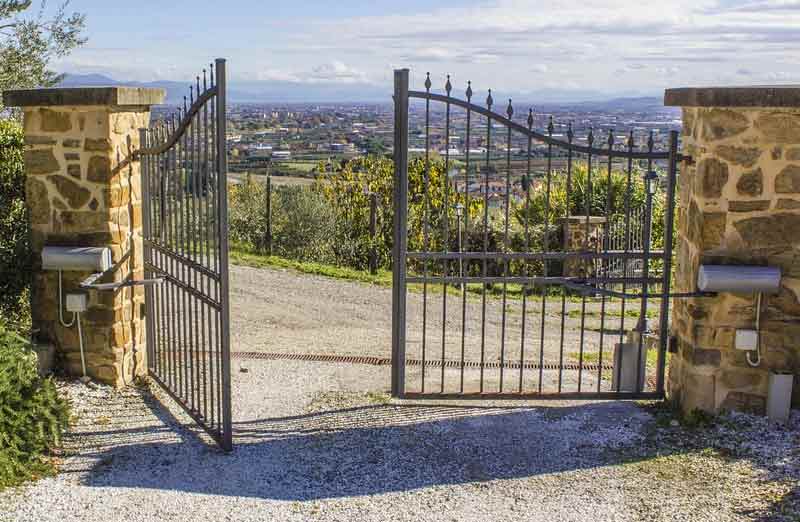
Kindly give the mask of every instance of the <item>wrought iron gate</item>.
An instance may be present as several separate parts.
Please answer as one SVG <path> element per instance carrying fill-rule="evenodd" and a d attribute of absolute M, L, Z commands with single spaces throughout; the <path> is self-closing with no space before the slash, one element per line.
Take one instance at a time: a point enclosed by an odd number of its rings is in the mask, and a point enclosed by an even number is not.
<path fill-rule="evenodd" d="M 392 395 L 402 398 L 662 398 L 664 389 L 676 176 L 679 159 L 677 131 L 662 135 L 629 133 L 621 136 L 608 128 L 601 134 L 545 118 L 543 133 L 534 129 L 538 116 L 530 109 L 523 124 L 516 121 L 510 99 L 503 114 L 494 111 L 490 89 L 484 107 L 472 103 L 473 89 L 468 84 L 465 101 L 454 97 L 449 76 L 440 95 L 432 92 L 429 74 L 423 91 L 409 91 L 409 70 L 395 70 L 395 196 Z"/>
<path fill-rule="evenodd" d="M 142 171 L 143 199 L 144 262 L 146 277 L 163 278 L 164 284 L 146 288 L 148 366 L 150 374 L 224 450 L 230 450 L 232 445 L 230 375 L 227 193 L 225 61 L 220 59 L 199 77 L 175 115 L 153 123 L 150 128 L 141 130 L 142 147 L 139 151 Z"/>

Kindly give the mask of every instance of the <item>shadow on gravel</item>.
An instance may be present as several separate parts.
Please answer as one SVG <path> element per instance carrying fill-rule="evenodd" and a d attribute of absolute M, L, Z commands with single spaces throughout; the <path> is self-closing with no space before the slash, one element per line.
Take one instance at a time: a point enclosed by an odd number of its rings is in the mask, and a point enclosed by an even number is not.
<path fill-rule="evenodd" d="M 96 487 L 141 488 L 203 494 L 291 501 L 305 501 L 364 496 L 470 483 L 479 495 L 481 484 L 492 480 L 525 478 L 618 465 L 655 466 L 642 480 L 687 480 L 682 471 L 660 470 L 658 460 L 702 451 L 703 444 L 683 438 L 690 432 L 674 431 L 672 442 L 653 442 L 655 418 L 631 402 L 584 403 L 566 406 L 494 406 L 405 403 L 401 404 L 375 404 L 235 423 L 235 451 L 228 455 L 219 451 L 189 423 L 185 424 L 144 391 L 142 407 L 151 420 L 144 426 L 135 420 L 142 416 L 138 412 L 120 410 L 120 418 L 83 435 L 93 435 L 94 443 L 84 444 L 81 451 L 95 464 L 82 483 Z M 798 507 L 797 487 L 771 502 L 767 512 L 749 513 L 747 518 L 764 522 L 791 520 Z"/>
<path fill-rule="evenodd" d="M 153 427 L 151 432 L 138 434 L 147 442 L 104 449 L 110 454 L 95 457 L 108 464 L 86 478 L 88 485 L 176 490 L 197 493 L 300 501 L 318 499 L 362 496 L 455 484 L 477 483 L 499 479 L 520 478 L 614 464 L 614 450 L 639 443 L 642 426 L 651 418 L 633 404 L 612 402 L 563 407 L 494 407 L 403 404 L 371 405 L 279 418 L 269 418 L 235 423 L 235 451 L 227 456 L 204 442 L 197 434 L 182 426 L 156 403 L 147 403 L 167 426 Z M 183 441 L 176 444 L 175 432 L 164 428 L 174 427 Z"/>

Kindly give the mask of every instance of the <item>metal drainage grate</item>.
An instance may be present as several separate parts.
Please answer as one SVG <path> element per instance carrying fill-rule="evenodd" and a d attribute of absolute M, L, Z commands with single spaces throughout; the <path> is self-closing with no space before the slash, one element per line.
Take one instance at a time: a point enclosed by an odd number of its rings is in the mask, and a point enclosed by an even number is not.
<path fill-rule="evenodd" d="M 267 360 L 290 360 L 314 362 L 322 362 L 356 364 L 379 366 L 391 366 L 391 358 L 370 356 L 313 354 L 254 352 L 232 352 L 232 359 Z M 425 367 L 461 368 L 462 362 L 458 360 L 447 360 L 431 360 L 425 361 Z M 581 365 L 574 363 L 559 364 L 555 363 L 544 363 L 540 367 L 545 370 L 581 370 Z M 481 363 L 477 361 L 463 361 L 463 367 L 472 369 L 481 367 Z M 583 363 L 582 367 L 583 371 L 596 371 L 600 368 L 598 364 Z M 539 362 L 524 362 L 522 365 L 524 369 L 540 369 Z M 422 359 L 406 359 L 406 366 L 422 366 Z M 520 362 L 505 362 L 502 366 L 508 369 L 520 369 Z M 500 368 L 501 364 L 495 361 L 483 363 L 484 368 Z M 613 370 L 613 365 L 604 364 L 602 370 Z"/>

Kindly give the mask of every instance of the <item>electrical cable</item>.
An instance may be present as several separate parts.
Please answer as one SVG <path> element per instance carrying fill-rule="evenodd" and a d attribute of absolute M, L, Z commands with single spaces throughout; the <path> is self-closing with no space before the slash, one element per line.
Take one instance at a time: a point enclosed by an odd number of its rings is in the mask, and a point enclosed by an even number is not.
<path fill-rule="evenodd" d="M 762 298 L 762 293 L 758 292 L 756 300 L 756 315 L 755 319 L 756 337 L 756 349 L 754 350 L 756 354 L 756 360 L 752 362 L 750 355 L 751 351 L 746 352 L 746 358 L 749 365 L 753 367 L 757 367 L 761 364 L 760 345 L 761 334 L 760 327 L 761 304 Z"/>
<path fill-rule="evenodd" d="M 63 318 L 63 308 L 62 285 L 62 270 L 58 270 L 58 304 L 59 320 L 60 324 L 66 328 L 70 328 L 75 324 L 76 318 L 76 313 L 73 312 L 72 322 L 66 323 Z"/>

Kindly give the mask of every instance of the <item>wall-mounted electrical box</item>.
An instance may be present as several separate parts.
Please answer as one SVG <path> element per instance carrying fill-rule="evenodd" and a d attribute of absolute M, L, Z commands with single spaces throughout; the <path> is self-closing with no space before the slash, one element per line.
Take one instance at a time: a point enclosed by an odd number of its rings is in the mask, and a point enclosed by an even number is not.
<path fill-rule="evenodd" d="M 781 272 L 779 267 L 759 266 L 709 265 L 700 265 L 697 283 L 699 291 L 707 292 L 754 293 L 775 294 L 780 291 Z"/>
<path fill-rule="evenodd" d="M 110 248 L 104 247 L 70 247 L 46 246 L 42 251 L 42 269 L 47 270 L 77 271 L 96 272 L 104 272 L 113 266 Z"/>
<path fill-rule="evenodd" d="M 758 332 L 753 329 L 737 329 L 735 333 L 735 346 L 736 350 L 753 351 L 758 348 Z"/>
<path fill-rule="evenodd" d="M 88 307 L 88 299 L 86 293 L 67 293 L 65 307 L 68 312 L 78 313 L 82 313 L 87 311 Z"/>

